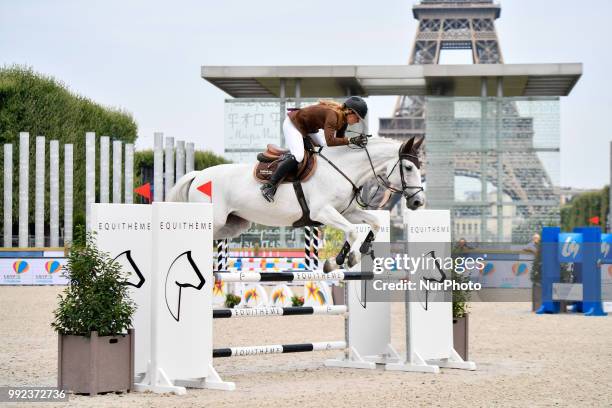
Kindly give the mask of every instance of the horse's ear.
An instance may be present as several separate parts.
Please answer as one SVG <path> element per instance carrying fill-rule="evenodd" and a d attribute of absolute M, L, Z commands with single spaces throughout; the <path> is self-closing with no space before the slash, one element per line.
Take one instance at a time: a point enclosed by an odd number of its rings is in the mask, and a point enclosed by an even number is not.
<path fill-rule="evenodd" d="M 413 144 L 412 149 L 414 152 L 418 152 L 422 145 L 426 137 L 422 136 Z"/>
<path fill-rule="evenodd" d="M 410 154 L 413 149 L 414 140 L 414 136 L 413 136 L 401 145 L 400 152 L 402 154 Z"/>

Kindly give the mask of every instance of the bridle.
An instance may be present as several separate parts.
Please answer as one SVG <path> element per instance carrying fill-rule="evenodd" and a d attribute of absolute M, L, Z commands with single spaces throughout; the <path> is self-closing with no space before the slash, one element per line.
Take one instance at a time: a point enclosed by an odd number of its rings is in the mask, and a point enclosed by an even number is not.
<path fill-rule="evenodd" d="M 378 185 L 377 190 L 370 197 L 369 202 L 365 202 L 361 195 L 363 189 L 363 185 L 358 187 L 347 175 L 330 160 L 322 154 L 323 147 L 321 146 L 317 149 L 312 147 L 311 151 L 315 154 L 317 154 L 326 161 L 351 184 L 353 191 L 353 196 L 348 204 L 340 213 L 344 213 L 351 205 L 355 200 L 360 207 L 366 208 L 370 206 L 372 198 L 376 195 L 381 187 L 396 194 L 401 194 L 405 197 L 407 201 L 409 200 L 425 189 L 421 186 L 412 186 L 407 183 L 405 179 L 404 170 L 401 161 L 405 159 L 413 163 L 416 167 L 420 169 L 420 163 L 417 155 L 407 153 L 403 153 L 404 144 L 402 144 L 398 152 L 398 159 L 391 169 L 388 175 L 391 175 L 399 163 L 400 176 L 402 187 L 399 189 L 393 186 L 379 174 L 377 174 L 370 155 L 366 145 L 357 148 L 365 150 L 373 174 Z M 382 207 L 389 201 L 390 197 L 380 205 Z M 412 194 L 406 190 L 415 189 Z"/>
<path fill-rule="evenodd" d="M 407 201 L 425 189 L 421 186 L 411 186 L 406 182 L 404 174 L 404 167 L 400 162 L 405 159 L 411 162 L 420 170 L 420 162 L 417 155 L 402 152 L 404 145 L 402 144 L 398 152 L 398 159 L 391 169 L 388 175 L 391 175 L 399 163 L 400 178 L 402 186 L 401 190 L 394 187 L 386 180 L 381 175 L 376 173 L 368 150 L 366 145 L 363 147 L 366 152 L 372 171 L 379 186 L 397 194 L 401 193 Z M 416 191 L 411 194 L 406 190 L 413 189 Z M 372 195 L 375 196 L 379 189 Z M 389 200 L 387 199 L 383 206 Z"/>

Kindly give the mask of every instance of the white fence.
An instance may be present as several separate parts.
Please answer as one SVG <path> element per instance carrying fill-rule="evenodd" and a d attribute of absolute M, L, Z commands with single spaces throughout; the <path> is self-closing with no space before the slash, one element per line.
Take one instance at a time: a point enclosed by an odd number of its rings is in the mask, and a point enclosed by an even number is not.
<path fill-rule="evenodd" d="M 60 149 L 58 140 L 52 140 L 47 143 L 45 136 L 36 136 L 35 141 L 35 184 L 34 237 L 30 237 L 29 218 L 30 138 L 29 132 L 21 132 L 19 136 L 19 159 L 17 168 L 13 158 L 13 144 L 4 144 L 3 239 L 3 248 L 15 247 L 13 232 L 13 192 L 14 170 L 18 168 L 19 187 L 18 192 L 18 232 L 17 248 L 28 248 L 57 247 L 72 240 L 74 204 L 73 188 L 74 166 L 74 145 L 66 144 Z M 86 207 L 86 222 L 90 221 L 89 204 L 94 202 L 105 203 L 133 203 L 134 177 L 134 145 L 115 140 L 112 143 L 112 158 L 110 150 L 111 136 L 98 136 L 93 132 L 87 132 L 85 136 L 85 152 L 77 152 L 77 159 L 85 157 L 86 179 L 85 203 L 75 203 Z M 154 177 L 153 188 L 155 201 L 162 201 L 164 197 L 164 185 L 167 192 L 174 184 L 176 180 L 187 172 L 194 170 L 194 143 L 175 142 L 173 137 L 165 137 L 165 150 L 163 133 L 155 133 L 154 160 Z M 61 175 L 59 166 L 61 151 L 63 151 L 63 182 L 64 186 L 63 209 L 63 224 L 60 224 L 60 189 Z M 46 157 L 47 146 L 49 146 L 49 162 L 47 168 Z M 46 171 L 49 171 L 49 187 L 46 186 Z M 45 216 L 46 205 L 49 205 L 49 218 Z M 96 168 L 97 163 L 100 169 L 97 175 Z M 99 192 L 96 196 L 96 182 Z M 95 154 L 99 145 L 99 155 Z"/>

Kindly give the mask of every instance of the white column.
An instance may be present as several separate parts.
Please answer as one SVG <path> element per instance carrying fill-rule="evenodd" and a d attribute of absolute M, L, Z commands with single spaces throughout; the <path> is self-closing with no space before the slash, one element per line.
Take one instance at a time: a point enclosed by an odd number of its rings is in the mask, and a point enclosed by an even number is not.
<path fill-rule="evenodd" d="M 67 144 L 63 146 L 65 151 L 64 154 L 64 245 L 71 242 L 73 237 L 73 144 Z"/>
<path fill-rule="evenodd" d="M 100 203 L 109 203 L 109 182 L 110 178 L 109 173 L 109 150 L 109 146 L 110 141 L 108 136 L 100 136 L 100 151 L 99 155 L 100 157 L 100 188 Z"/>
<path fill-rule="evenodd" d="M 21 132 L 20 135 L 19 162 L 19 241 L 18 246 L 24 248 L 29 246 L 28 239 L 29 196 L 29 134 L 26 132 Z"/>
<path fill-rule="evenodd" d="M 122 203 L 122 141 L 113 141 L 113 158 L 112 156 L 113 170 L 112 180 L 113 186 L 113 203 Z"/>
<path fill-rule="evenodd" d="M 153 185 L 154 191 L 154 201 L 163 201 L 163 190 L 164 186 L 163 179 L 163 162 L 164 158 L 163 145 L 163 133 L 157 131 L 154 135 L 154 181 Z"/>
<path fill-rule="evenodd" d="M 45 163 L 46 165 L 45 154 L 45 136 L 36 136 L 35 155 L 36 160 L 35 165 L 35 245 L 33 246 L 40 248 L 45 246 L 44 238 L 45 208 Z"/>
<path fill-rule="evenodd" d="M 185 174 L 185 141 L 177 141 L 176 150 L 176 162 L 175 179 L 178 180 Z"/>
<path fill-rule="evenodd" d="M 50 240 L 49 247 L 59 247 L 59 142 L 56 140 L 51 140 L 50 143 Z"/>
<path fill-rule="evenodd" d="M 194 143 L 186 143 L 186 173 L 188 173 L 194 171 L 195 158 L 194 156 L 195 150 Z"/>
<path fill-rule="evenodd" d="M 95 153 L 95 132 L 86 132 L 86 169 L 85 173 L 86 181 L 86 198 L 85 202 L 86 208 L 86 227 L 89 228 L 91 217 L 90 205 L 95 202 L 95 159 L 96 161 Z"/>
<path fill-rule="evenodd" d="M 12 144 L 4 144 L 4 204 L 3 208 L 4 214 L 4 241 L 3 246 L 7 248 L 12 247 L 12 222 L 13 178 L 13 153 Z"/>
<path fill-rule="evenodd" d="M 133 175 L 133 166 L 134 144 L 125 144 L 125 167 L 124 172 L 125 176 L 124 185 L 124 202 L 127 204 L 133 204 L 133 192 L 134 188 Z"/>
<path fill-rule="evenodd" d="M 165 152 L 165 184 L 164 197 L 167 197 L 171 189 L 174 185 L 174 137 L 166 137 Z"/>

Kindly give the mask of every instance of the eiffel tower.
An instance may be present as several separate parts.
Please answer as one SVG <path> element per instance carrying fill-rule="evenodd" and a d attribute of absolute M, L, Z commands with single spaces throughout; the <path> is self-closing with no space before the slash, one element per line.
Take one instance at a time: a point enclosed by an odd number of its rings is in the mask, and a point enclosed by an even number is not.
<path fill-rule="evenodd" d="M 493 0 L 422 0 L 420 4 L 413 6 L 413 18 L 420 20 L 409 63 L 410 65 L 439 64 L 441 50 L 456 50 L 463 49 L 472 50 L 473 64 L 496 64 L 503 63 L 502 56 L 494 23 L 501 13 L 501 7 L 493 3 Z M 379 135 L 399 139 L 403 139 L 413 136 L 425 136 L 424 96 L 400 96 L 396 104 L 393 118 L 380 118 Z"/>
<path fill-rule="evenodd" d="M 501 218 L 497 218 L 497 234 L 487 230 L 488 217 L 486 207 L 465 207 L 456 202 L 453 191 L 454 177 L 463 176 L 482 180 L 484 186 L 479 195 L 482 202 L 490 201 L 485 185 L 490 182 L 497 190 L 497 214 L 503 214 L 502 195 L 507 195 L 513 202 L 521 202 L 516 215 L 524 220 L 533 219 L 544 219 L 558 211 L 558 206 L 539 206 L 534 203 L 558 201 L 558 195 L 549 175 L 533 148 L 533 118 L 520 117 L 515 103 L 506 101 L 497 108 L 506 128 L 501 130 L 503 140 L 486 142 L 487 147 L 498 142 L 500 147 L 511 145 L 515 148 L 514 152 L 507 151 L 500 155 L 492 153 L 485 156 L 476 152 L 462 152 L 449 155 L 444 153 L 432 153 L 428 160 L 429 172 L 423 168 L 424 175 L 427 171 L 429 208 L 449 208 L 449 202 L 455 202 L 453 212 L 455 219 L 480 219 L 479 232 L 472 237 L 476 240 L 485 241 L 495 238 L 501 240 L 504 233 Z M 503 64 L 503 59 L 494 23 L 501 13 L 501 7 L 492 0 L 423 0 L 413 7 L 413 15 L 419 22 L 409 64 L 439 64 L 441 50 L 471 50 L 473 64 Z M 426 136 L 426 115 L 425 96 L 399 96 L 392 118 L 380 118 L 379 136 L 403 140 L 412 136 Z M 485 125 L 473 120 L 454 118 L 452 103 L 443 114 L 454 124 L 453 134 L 446 135 L 443 144 L 450 145 L 480 144 L 467 129 Z M 512 239 L 523 240 L 532 233 L 525 224 L 512 227 Z M 395 203 L 397 197 L 383 206 L 389 210 Z"/>

